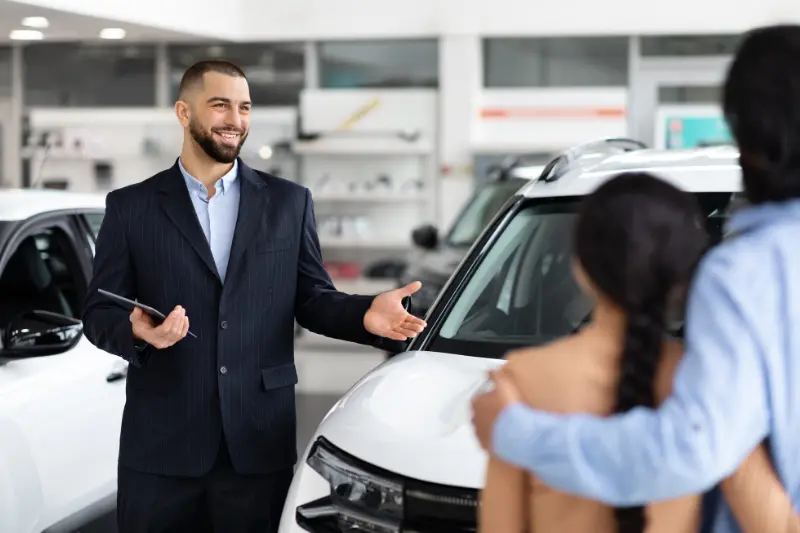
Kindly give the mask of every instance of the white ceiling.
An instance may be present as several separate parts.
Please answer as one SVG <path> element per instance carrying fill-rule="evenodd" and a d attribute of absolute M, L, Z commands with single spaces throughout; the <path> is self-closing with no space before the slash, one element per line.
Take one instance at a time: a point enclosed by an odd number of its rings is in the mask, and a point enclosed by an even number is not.
<path fill-rule="evenodd" d="M 0 43 L 10 43 L 9 35 L 12 30 L 33 29 L 22 26 L 22 18 L 38 16 L 45 17 L 49 20 L 49 28 L 38 29 L 44 33 L 44 40 L 32 42 L 77 41 L 100 40 L 99 35 L 100 31 L 105 28 L 123 28 L 126 32 L 126 36 L 123 42 L 155 42 L 196 41 L 200 39 L 206 41 L 214 40 L 206 36 L 179 32 L 87 16 L 34 6 L 22 4 L 7 0 L 0 0 Z"/>

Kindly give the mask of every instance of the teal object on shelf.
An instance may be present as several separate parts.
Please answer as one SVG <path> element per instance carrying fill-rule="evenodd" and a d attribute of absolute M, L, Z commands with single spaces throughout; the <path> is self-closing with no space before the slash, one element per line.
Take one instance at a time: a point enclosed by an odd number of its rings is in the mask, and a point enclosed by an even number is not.
<path fill-rule="evenodd" d="M 717 145 L 728 145 L 733 143 L 733 139 L 723 118 L 719 117 L 668 117 L 665 124 L 666 132 L 666 148 L 671 149 L 684 149 Z"/>

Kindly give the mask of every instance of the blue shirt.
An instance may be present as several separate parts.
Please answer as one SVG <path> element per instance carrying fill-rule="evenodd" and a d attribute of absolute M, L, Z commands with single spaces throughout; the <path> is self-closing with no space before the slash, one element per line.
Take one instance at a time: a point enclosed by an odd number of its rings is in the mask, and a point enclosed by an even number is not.
<path fill-rule="evenodd" d="M 796 509 L 800 500 L 800 273 L 800 200 L 749 207 L 730 217 L 729 230 L 737 234 L 709 252 L 698 269 L 686 309 L 685 354 L 675 373 L 672 395 L 656 410 L 641 408 L 607 418 L 584 415 L 565 416 L 533 410 L 518 403 L 506 408 L 496 422 L 493 445 L 497 456 L 531 472 L 556 489 L 619 506 L 630 506 L 707 491 L 735 470 L 751 451 L 769 435 L 774 466 Z M 720 504 L 714 527 L 717 533 L 740 531 L 724 501 Z"/>
<path fill-rule="evenodd" d="M 184 178 L 201 227 L 209 244 L 220 278 L 224 282 L 227 270 L 231 247 L 238 215 L 240 194 L 240 184 L 238 180 L 238 159 L 234 164 L 230 171 L 220 178 L 214 185 L 216 192 L 214 196 L 208 199 L 208 188 L 200 181 L 189 174 L 179 158 L 179 167 Z"/>

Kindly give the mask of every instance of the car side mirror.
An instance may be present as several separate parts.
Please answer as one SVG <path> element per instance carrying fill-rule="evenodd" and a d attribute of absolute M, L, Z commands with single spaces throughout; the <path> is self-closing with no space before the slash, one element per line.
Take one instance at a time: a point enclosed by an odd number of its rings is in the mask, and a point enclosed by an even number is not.
<path fill-rule="evenodd" d="M 415 245 L 423 249 L 435 249 L 438 245 L 439 238 L 437 229 L 435 226 L 428 224 L 415 228 L 412 232 L 412 240 Z"/>
<path fill-rule="evenodd" d="M 67 316 L 46 311 L 35 310 L 24 313 L 11 320 L 5 332 L 3 340 L 3 354 L 14 356 L 28 356 L 51 355 L 66 352 L 78 343 L 83 333 L 83 326 L 81 321 Z"/>

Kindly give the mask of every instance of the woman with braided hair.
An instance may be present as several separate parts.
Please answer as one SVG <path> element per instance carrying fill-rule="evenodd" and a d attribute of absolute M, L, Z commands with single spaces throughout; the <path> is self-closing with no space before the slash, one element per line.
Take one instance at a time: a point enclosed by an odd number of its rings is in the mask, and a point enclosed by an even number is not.
<path fill-rule="evenodd" d="M 514 381 L 523 401 L 536 408 L 557 413 L 583 413 L 603 416 L 640 407 L 655 407 L 671 393 L 672 376 L 684 351 L 680 341 L 668 336 L 671 321 L 681 313 L 683 293 L 709 244 L 702 213 L 693 196 L 647 173 L 626 173 L 609 180 L 585 198 L 574 235 L 574 272 L 581 287 L 594 302 L 590 323 L 574 335 L 545 345 L 511 352 L 501 373 Z M 702 495 L 693 495 L 640 507 L 614 509 L 602 503 L 563 493 L 545 485 L 531 474 L 492 456 L 489 461 L 479 515 L 479 533 L 698 533 L 702 514 Z M 760 447 L 722 487 L 745 533 L 787 533 L 796 519 L 785 520 L 792 506 Z M 755 494 L 776 495 L 768 505 Z"/>

